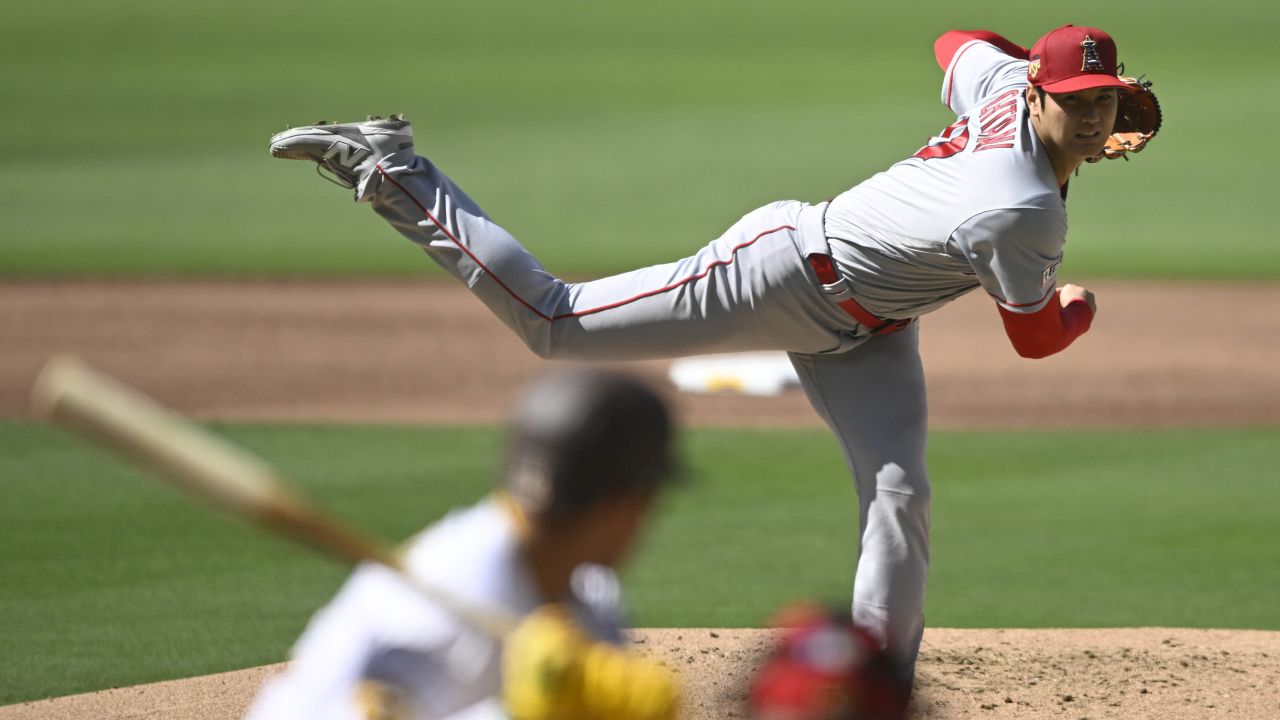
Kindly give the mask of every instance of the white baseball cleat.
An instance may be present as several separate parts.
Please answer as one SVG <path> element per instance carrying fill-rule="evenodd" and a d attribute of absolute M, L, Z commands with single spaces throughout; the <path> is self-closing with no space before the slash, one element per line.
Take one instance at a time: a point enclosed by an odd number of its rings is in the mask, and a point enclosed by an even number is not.
<path fill-rule="evenodd" d="M 401 114 L 386 117 L 370 116 L 367 121 L 341 124 L 325 122 L 289 129 L 273 136 L 270 142 L 270 152 L 273 157 L 294 160 L 308 160 L 317 163 L 317 172 L 330 181 L 343 187 L 357 189 L 357 200 L 361 199 L 361 184 L 373 171 L 376 165 L 391 155 L 399 153 L 411 158 L 413 154 L 412 126 Z"/>

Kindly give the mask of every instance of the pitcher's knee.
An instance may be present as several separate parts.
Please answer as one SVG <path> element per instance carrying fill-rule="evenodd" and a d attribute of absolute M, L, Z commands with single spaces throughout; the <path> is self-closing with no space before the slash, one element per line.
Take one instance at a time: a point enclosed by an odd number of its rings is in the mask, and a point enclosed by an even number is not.
<path fill-rule="evenodd" d="M 568 353 L 564 351 L 568 344 L 561 337 L 562 333 L 557 332 L 556 321 L 546 319 L 542 317 L 532 317 L 508 324 L 526 348 L 540 358 L 546 360 L 567 359 Z"/>
<path fill-rule="evenodd" d="M 591 342 L 589 337 L 560 332 L 553 326 L 542 333 L 533 331 L 521 334 L 521 339 L 529 350 L 543 360 L 591 360 L 598 359 L 598 353 L 593 353 L 592 348 L 598 348 L 600 344 Z"/>
<path fill-rule="evenodd" d="M 545 337 L 533 337 L 522 334 L 521 339 L 527 348 L 537 356 L 544 360 L 559 359 L 550 340 Z"/>

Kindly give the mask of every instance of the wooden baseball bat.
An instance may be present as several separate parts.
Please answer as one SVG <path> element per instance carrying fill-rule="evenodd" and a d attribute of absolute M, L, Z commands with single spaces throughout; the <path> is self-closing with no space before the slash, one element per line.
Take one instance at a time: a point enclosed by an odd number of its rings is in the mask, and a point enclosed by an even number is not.
<path fill-rule="evenodd" d="M 258 457 L 223 440 L 147 396 L 67 355 L 51 359 L 40 372 L 32 391 L 36 415 L 99 444 L 131 464 L 144 469 L 216 509 L 350 562 L 373 561 L 390 568 L 431 602 L 493 637 L 504 638 L 518 623 L 518 619 L 505 610 L 481 606 L 416 578 L 390 546 L 360 533 L 311 504 L 282 474 Z"/>

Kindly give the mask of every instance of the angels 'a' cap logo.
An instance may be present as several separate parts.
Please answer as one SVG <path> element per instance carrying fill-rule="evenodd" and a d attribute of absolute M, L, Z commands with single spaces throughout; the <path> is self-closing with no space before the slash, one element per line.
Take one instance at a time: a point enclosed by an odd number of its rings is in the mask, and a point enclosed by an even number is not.
<path fill-rule="evenodd" d="M 1028 76 L 1030 80 L 1035 80 L 1040 71 L 1041 61 L 1038 56 L 1030 61 L 1028 68 Z"/>
<path fill-rule="evenodd" d="M 1101 59 L 1098 54 L 1097 42 L 1092 39 L 1088 34 L 1080 44 L 1083 51 L 1081 71 L 1090 72 L 1095 72 L 1104 71 L 1105 67 Z"/>

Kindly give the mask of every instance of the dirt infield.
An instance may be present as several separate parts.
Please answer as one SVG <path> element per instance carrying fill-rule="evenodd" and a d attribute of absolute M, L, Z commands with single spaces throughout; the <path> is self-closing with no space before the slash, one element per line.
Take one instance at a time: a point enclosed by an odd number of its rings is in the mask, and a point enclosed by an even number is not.
<path fill-rule="evenodd" d="M 201 419 L 478 423 L 502 420 L 517 389 L 548 366 L 525 349 L 470 296 L 451 284 L 416 283 L 10 282 L 0 285 L 0 417 L 24 417 L 31 380 L 52 353 L 73 352 Z M 1092 332 L 1061 356 L 1034 363 L 1018 359 L 1009 348 L 989 300 L 973 295 L 923 320 L 923 343 L 933 428 L 990 428 L 1280 424 L 1280 286 L 1095 284 L 1101 310 Z M 918 718 L 1280 718 L 1280 633 L 1180 630 L 930 630 L 926 634 L 919 669 Z M 0 708 L 0 718 L 161 718 L 219 720 L 240 716 L 260 681 L 278 666 Z M 743 717 L 735 701 L 768 640 L 762 630 L 640 630 L 640 646 L 681 670 L 689 687 L 687 718 Z M 724 395 L 676 397 L 681 415 L 688 423 L 743 426 L 817 426 L 818 420 L 797 390 L 768 399 Z M 629 367 L 661 382 L 668 363 L 650 360 Z"/>
<path fill-rule="evenodd" d="M 1280 633 L 1176 629 L 1104 630 L 928 630 L 919 663 L 914 719 L 921 720 L 1083 718 L 1111 718 L 1165 720 L 1181 718 L 1251 720 L 1274 719 L 1280 707 Z M 0 720 L 224 720 L 241 717 L 262 681 L 284 668 L 273 666 L 1 707 Z M 721 720 L 746 717 L 741 706 L 746 681 L 769 647 L 768 632 L 760 630 L 665 629 L 636 631 L 637 646 L 680 672 L 685 691 L 683 719 L 690 720 Z"/>
<path fill-rule="evenodd" d="M 0 417 L 25 415 L 30 385 L 38 367 L 54 352 L 75 352 L 192 415 L 230 419 L 492 422 L 504 417 L 516 389 L 550 365 L 532 355 L 461 288 L 443 283 L 145 283 L 9 283 L 0 285 Z M 991 302 L 975 293 L 922 320 L 922 340 L 929 390 L 932 427 L 1001 428 L 1060 426 L 1146 426 L 1280 423 L 1280 285 L 1096 285 L 1101 310 L 1093 330 L 1064 354 L 1032 363 L 1012 353 Z M 733 396 L 679 397 L 681 417 L 694 424 L 747 425 L 817 425 L 819 421 L 798 390 L 767 399 Z M 631 368 L 655 378 L 664 377 L 667 362 L 632 363 Z"/>

